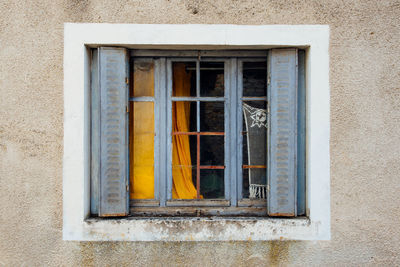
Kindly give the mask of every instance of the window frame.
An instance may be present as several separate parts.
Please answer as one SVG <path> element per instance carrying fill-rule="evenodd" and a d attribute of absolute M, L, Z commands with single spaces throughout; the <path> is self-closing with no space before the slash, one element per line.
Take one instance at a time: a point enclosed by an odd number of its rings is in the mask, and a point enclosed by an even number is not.
<path fill-rule="evenodd" d="M 242 101 L 264 101 L 268 104 L 268 97 L 243 97 L 243 62 L 267 62 L 269 50 L 196 50 L 139 50 L 135 49 L 129 51 L 131 56 L 130 61 L 131 67 L 135 60 L 154 62 L 155 97 L 130 97 L 130 101 L 155 101 L 155 129 L 156 133 L 154 158 L 155 162 L 154 172 L 155 176 L 155 198 L 151 200 L 130 200 L 130 216 L 208 216 L 212 215 L 227 216 L 267 216 L 267 199 L 242 199 L 242 175 L 243 157 L 242 148 L 243 137 L 237 133 L 242 131 Z M 196 100 L 187 100 L 195 102 L 205 99 L 209 101 L 224 101 L 224 115 L 225 141 L 224 145 L 225 155 L 225 175 L 224 179 L 225 187 L 225 199 L 192 200 L 172 199 L 172 158 L 171 137 L 172 127 L 172 102 L 185 99 L 172 96 L 172 85 L 173 81 L 172 66 L 173 62 L 194 62 L 199 69 L 201 62 L 224 62 L 224 80 L 225 87 L 224 96 L 212 97 L 218 100 L 211 100 L 207 97 L 196 96 L 188 97 Z M 163 114 L 167 114 L 166 125 L 160 119 Z M 167 174 L 163 173 L 163 168 L 157 166 L 162 166 L 166 163 L 167 167 Z M 167 141 L 165 145 L 160 141 L 166 133 Z M 166 80 L 166 87 L 160 87 L 161 80 Z M 235 158 L 231 161 L 230 151 L 234 151 Z M 166 194 L 163 188 L 166 184 Z M 199 77 L 200 69 L 196 75 Z M 267 87 L 264 91 L 267 95 Z M 305 212 L 299 215 L 304 216 Z M 237 127 L 233 128 L 234 123 Z M 132 72 L 130 80 L 132 81 Z"/>
<path fill-rule="evenodd" d="M 144 241 L 167 240 L 196 240 L 200 241 L 219 240 L 269 240 L 280 239 L 305 240 L 330 240 L 329 129 L 329 27 L 324 25 L 282 25 L 264 26 L 210 25 L 146 25 L 124 24 L 80 24 L 66 23 L 65 27 L 64 50 L 64 148 L 63 171 L 63 240 L 140 240 Z M 90 112 L 89 114 L 90 61 L 88 47 L 95 47 L 99 44 L 109 46 L 117 45 L 131 48 L 202 49 L 233 49 L 265 49 L 275 47 L 297 47 L 306 49 L 307 73 L 307 186 L 307 210 L 308 218 L 290 219 L 278 219 L 266 218 L 258 219 L 246 218 L 186 219 L 114 219 L 110 220 L 88 219 L 90 213 L 89 136 Z M 161 223 L 170 228 L 180 227 L 181 231 L 172 235 L 163 231 Z M 218 234 L 208 230 L 210 226 L 219 230 Z"/>
<path fill-rule="evenodd" d="M 242 121 L 242 115 L 238 99 L 253 100 L 255 98 L 241 96 L 240 83 L 242 73 L 238 62 L 267 62 L 268 50 L 225 50 L 219 51 L 207 50 L 130 50 L 130 65 L 135 60 L 154 61 L 155 97 L 130 97 L 130 101 L 155 101 L 155 128 L 156 132 L 155 145 L 155 182 L 154 199 L 144 200 L 130 199 L 130 216 L 146 217 L 151 216 L 261 216 L 267 216 L 267 199 L 241 199 L 241 195 L 242 178 L 235 167 L 243 165 L 232 163 L 229 155 L 231 150 L 236 151 L 241 141 L 238 136 L 233 137 L 240 129 L 232 129 L 232 124 Z M 224 96 L 210 97 L 216 100 L 212 100 L 208 97 L 197 96 L 187 97 L 195 100 L 187 100 L 195 102 L 199 101 L 224 101 L 224 126 L 225 132 L 224 155 L 225 171 L 224 175 L 225 191 L 225 199 L 208 199 L 198 200 L 172 199 L 172 131 L 172 102 L 181 101 L 186 98 L 172 96 L 172 85 L 173 81 L 172 66 L 174 62 L 194 62 L 199 69 L 201 62 L 224 62 Z M 236 157 L 233 161 L 241 161 L 241 154 L 234 153 Z M 160 87 L 160 83 L 166 80 L 166 87 Z M 167 139 L 166 143 L 160 141 L 166 135 Z M 166 114 L 167 119 L 161 120 L 162 114 Z M 262 97 L 258 99 L 267 101 L 267 97 Z M 236 124 L 241 130 L 242 124 Z M 163 167 L 166 163 L 166 175 Z M 200 77 L 199 76 L 200 68 L 196 76 Z M 166 192 L 163 188 L 166 184 Z"/>

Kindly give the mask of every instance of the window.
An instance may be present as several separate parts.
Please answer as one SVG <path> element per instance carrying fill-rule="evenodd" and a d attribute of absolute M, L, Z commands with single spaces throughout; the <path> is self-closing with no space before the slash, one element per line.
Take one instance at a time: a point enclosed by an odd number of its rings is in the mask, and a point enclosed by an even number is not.
<path fill-rule="evenodd" d="M 233 25 L 172 25 L 94 24 L 66 23 L 64 36 L 64 104 L 63 209 L 63 240 L 98 241 L 181 241 L 274 240 L 286 239 L 295 240 L 330 240 L 330 211 L 329 108 L 329 27 L 325 25 L 259 25 L 255 26 Z M 300 117 L 306 118 L 306 128 L 304 141 L 306 166 L 305 205 L 306 216 L 292 217 L 250 216 L 179 216 L 147 217 L 133 216 L 115 217 L 109 219 L 91 217 L 91 203 L 101 203 L 101 199 L 93 200 L 96 194 L 91 194 L 92 157 L 95 139 L 91 135 L 91 130 L 99 119 L 90 111 L 95 107 L 91 93 L 91 73 L 92 59 L 91 50 L 100 47 L 120 47 L 135 50 L 204 51 L 257 50 L 270 51 L 275 48 L 296 48 L 305 50 L 305 75 L 300 74 L 300 67 L 298 78 L 305 77 L 305 93 L 306 101 L 298 101 L 298 105 L 304 105 L 305 115 Z M 129 124 L 128 110 L 123 117 L 114 117 L 110 112 L 110 125 L 97 125 L 114 131 L 110 131 L 109 141 L 113 141 L 114 148 L 128 153 L 129 135 L 124 130 Z M 111 201 L 110 209 L 103 209 L 105 213 L 116 211 L 116 207 L 121 208 L 121 216 L 129 213 L 129 198 L 125 197 L 127 201 Z M 110 165 L 117 163 L 121 171 L 129 172 L 127 157 L 116 158 L 113 154 L 116 150 L 110 149 L 108 159 L 112 160 Z M 118 62 L 118 68 L 124 68 L 123 62 L 129 63 L 130 52 L 121 52 L 108 66 Z M 162 164 L 153 170 L 167 169 L 167 162 L 158 158 L 167 151 L 159 151 L 155 142 L 155 164 Z M 233 163 L 231 159 L 225 167 L 224 172 L 236 165 L 236 177 L 245 164 Z M 119 185 L 121 196 L 127 193 L 126 184 L 110 181 L 109 185 Z M 167 79 L 155 79 L 154 88 L 166 87 Z M 124 101 L 114 103 L 125 111 L 130 96 L 126 94 Z M 232 55 L 214 55 L 229 60 L 236 58 L 238 67 L 240 57 L 236 54 Z M 177 56 L 166 55 L 158 57 L 165 66 L 170 58 Z M 224 151 L 224 157 L 229 154 L 235 161 L 240 155 L 231 151 Z M 169 185 L 154 183 L 155 188 L 165 188 Z M 110 87 L 117 85 L 112 77 L 108 82 Z M 237 79 L 233 81 L 238 89 L 240 76 L 236 75 Z M 112 135 L 121 136 L 126 135 L 126 139 L 114 139 Z M 168 135 L 164 134 L 161 138 L 167 144 Z M 156 109 L 166 109 L 154 103 Z M 127 93 L 129 88 L 125 80 L 117 79 L 127 85 Z M 235 129 L 241 124 L 236 121 L 236 126 L 229 129 Z M 154 55 L 142 55 L 142 57 L 154 57 Z M 150 200 L 146 204 L 154 207 Z M 161 135 L 166 131 L 162 131 L 154 136 Z M 235 116 L 240 119 L 237 109 Z M 231 142 L 240 139 L 230 138 Z M 224 129 L 226 137 L 229 130 Z M 166 120 L 157 119 L 166 124 Z M 158 75 L 156 68 L 153 75 Z M 270 105 L 270 113 L 274 112 Z M 182 211 L 187 207 L 179 207 Z M 104 80 L 99 86 L 105 85 Z M 198 53 L 193 58 L 198 59 Z M 107 154 L 99 153 L 102 157 Z M 165 105 L 169 103 L 166 98 Z"/>
<path fill-rule="evenodd" d="M 92 214 L 103 217 L 114 216 L 213 216 L 292 216 L 305 215 L 304 138 L 305 134 L 304 51 L 294 48 L 262 50 L 219 51 L 211 50 L 131 50 L 115 47 L 99 47 L 92 50 L 92 83 L 91 174 Z"/>

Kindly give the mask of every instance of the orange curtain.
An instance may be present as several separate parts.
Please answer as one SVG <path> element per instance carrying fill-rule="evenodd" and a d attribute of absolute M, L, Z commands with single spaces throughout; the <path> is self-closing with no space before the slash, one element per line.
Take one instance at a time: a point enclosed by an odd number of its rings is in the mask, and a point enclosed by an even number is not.
<path fill-rule="evenodd" d="M 197 194 L 196 189 L 192 181 L 192 171 L 190 150 L 189 137 L 188 135 L 173 135 L 173 146 L 172 148 L 173 152 L 172 165 L 173 182 L 172 197 L 175 199 L 195 199 Z M 173 84 L 174 96 L 190 96 L 191 78 L 190 72 L 186 72 L 185 63 L 175 63 L 173 69 Z M 173 102 L 173 112 L 172 116 L 173 120 L 173 132 L 188 132 L 190 123 L 190 102 Z"/>

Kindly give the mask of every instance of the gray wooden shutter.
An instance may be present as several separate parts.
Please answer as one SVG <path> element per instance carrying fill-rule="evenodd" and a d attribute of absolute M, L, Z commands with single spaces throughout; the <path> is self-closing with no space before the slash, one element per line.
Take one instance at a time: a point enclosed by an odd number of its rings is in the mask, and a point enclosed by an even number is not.
<path fill-rule="evenodd" d="M 128 135 L 128 118 L 127 114 L 128 100 L 128 75 L 129 63 L 127 50 L 123 48 L 105 47 L 101 47 L 98 51 L 99 87 L 100 95 L 100 156 L 99 203 L 98 210 L 99 216 L 126 216 L 129 212 L 129 196 Z"/>
<path fill-rule="evenodd" d="M 271 216 L 296 216 L 297 188 L 297 174 L 296 167 L 297 163 L 296 159 L 297 151 L 297 86 L 298 78 L 297 49 L 273 49 L 269 51 L 268 64 L 268 76 L 269 80 L 268 93 L 270 115 L 269 124 L 268 171 L 268 186 L 269 190 L 268 199 L 268 214 Z"/>

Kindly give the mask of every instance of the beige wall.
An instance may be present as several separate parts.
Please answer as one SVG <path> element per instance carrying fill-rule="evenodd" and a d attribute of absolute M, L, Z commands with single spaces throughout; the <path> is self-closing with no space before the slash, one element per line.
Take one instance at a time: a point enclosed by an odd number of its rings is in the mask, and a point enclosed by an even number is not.
<path fill-rule="evenodd" d="M 261 265 L 265 264 L 288 265 L 351 265 L 399 264 L 400 242 L 400 148 L 400 1 L 255 1 L 230 1 L 226 0 L 196 1 L 161 0 L 157 1 L 119 1 L 95 0 L 11 1 L 0 1 L 0 266 L 33 265 L 128 265 L 134 263 L 142 265 L 212 265 Z M 331 190 L 332 240 L 321 242 L 261 242 L 169 243 L 161 242 L 139 243 L 108 242 L 100 243 L 62 241 L 62 162 L 63 140 L 63 22 L 154 23 L 295 24 L 329 24 L 331 31 L 330 59 L 331 101 Z"/>

